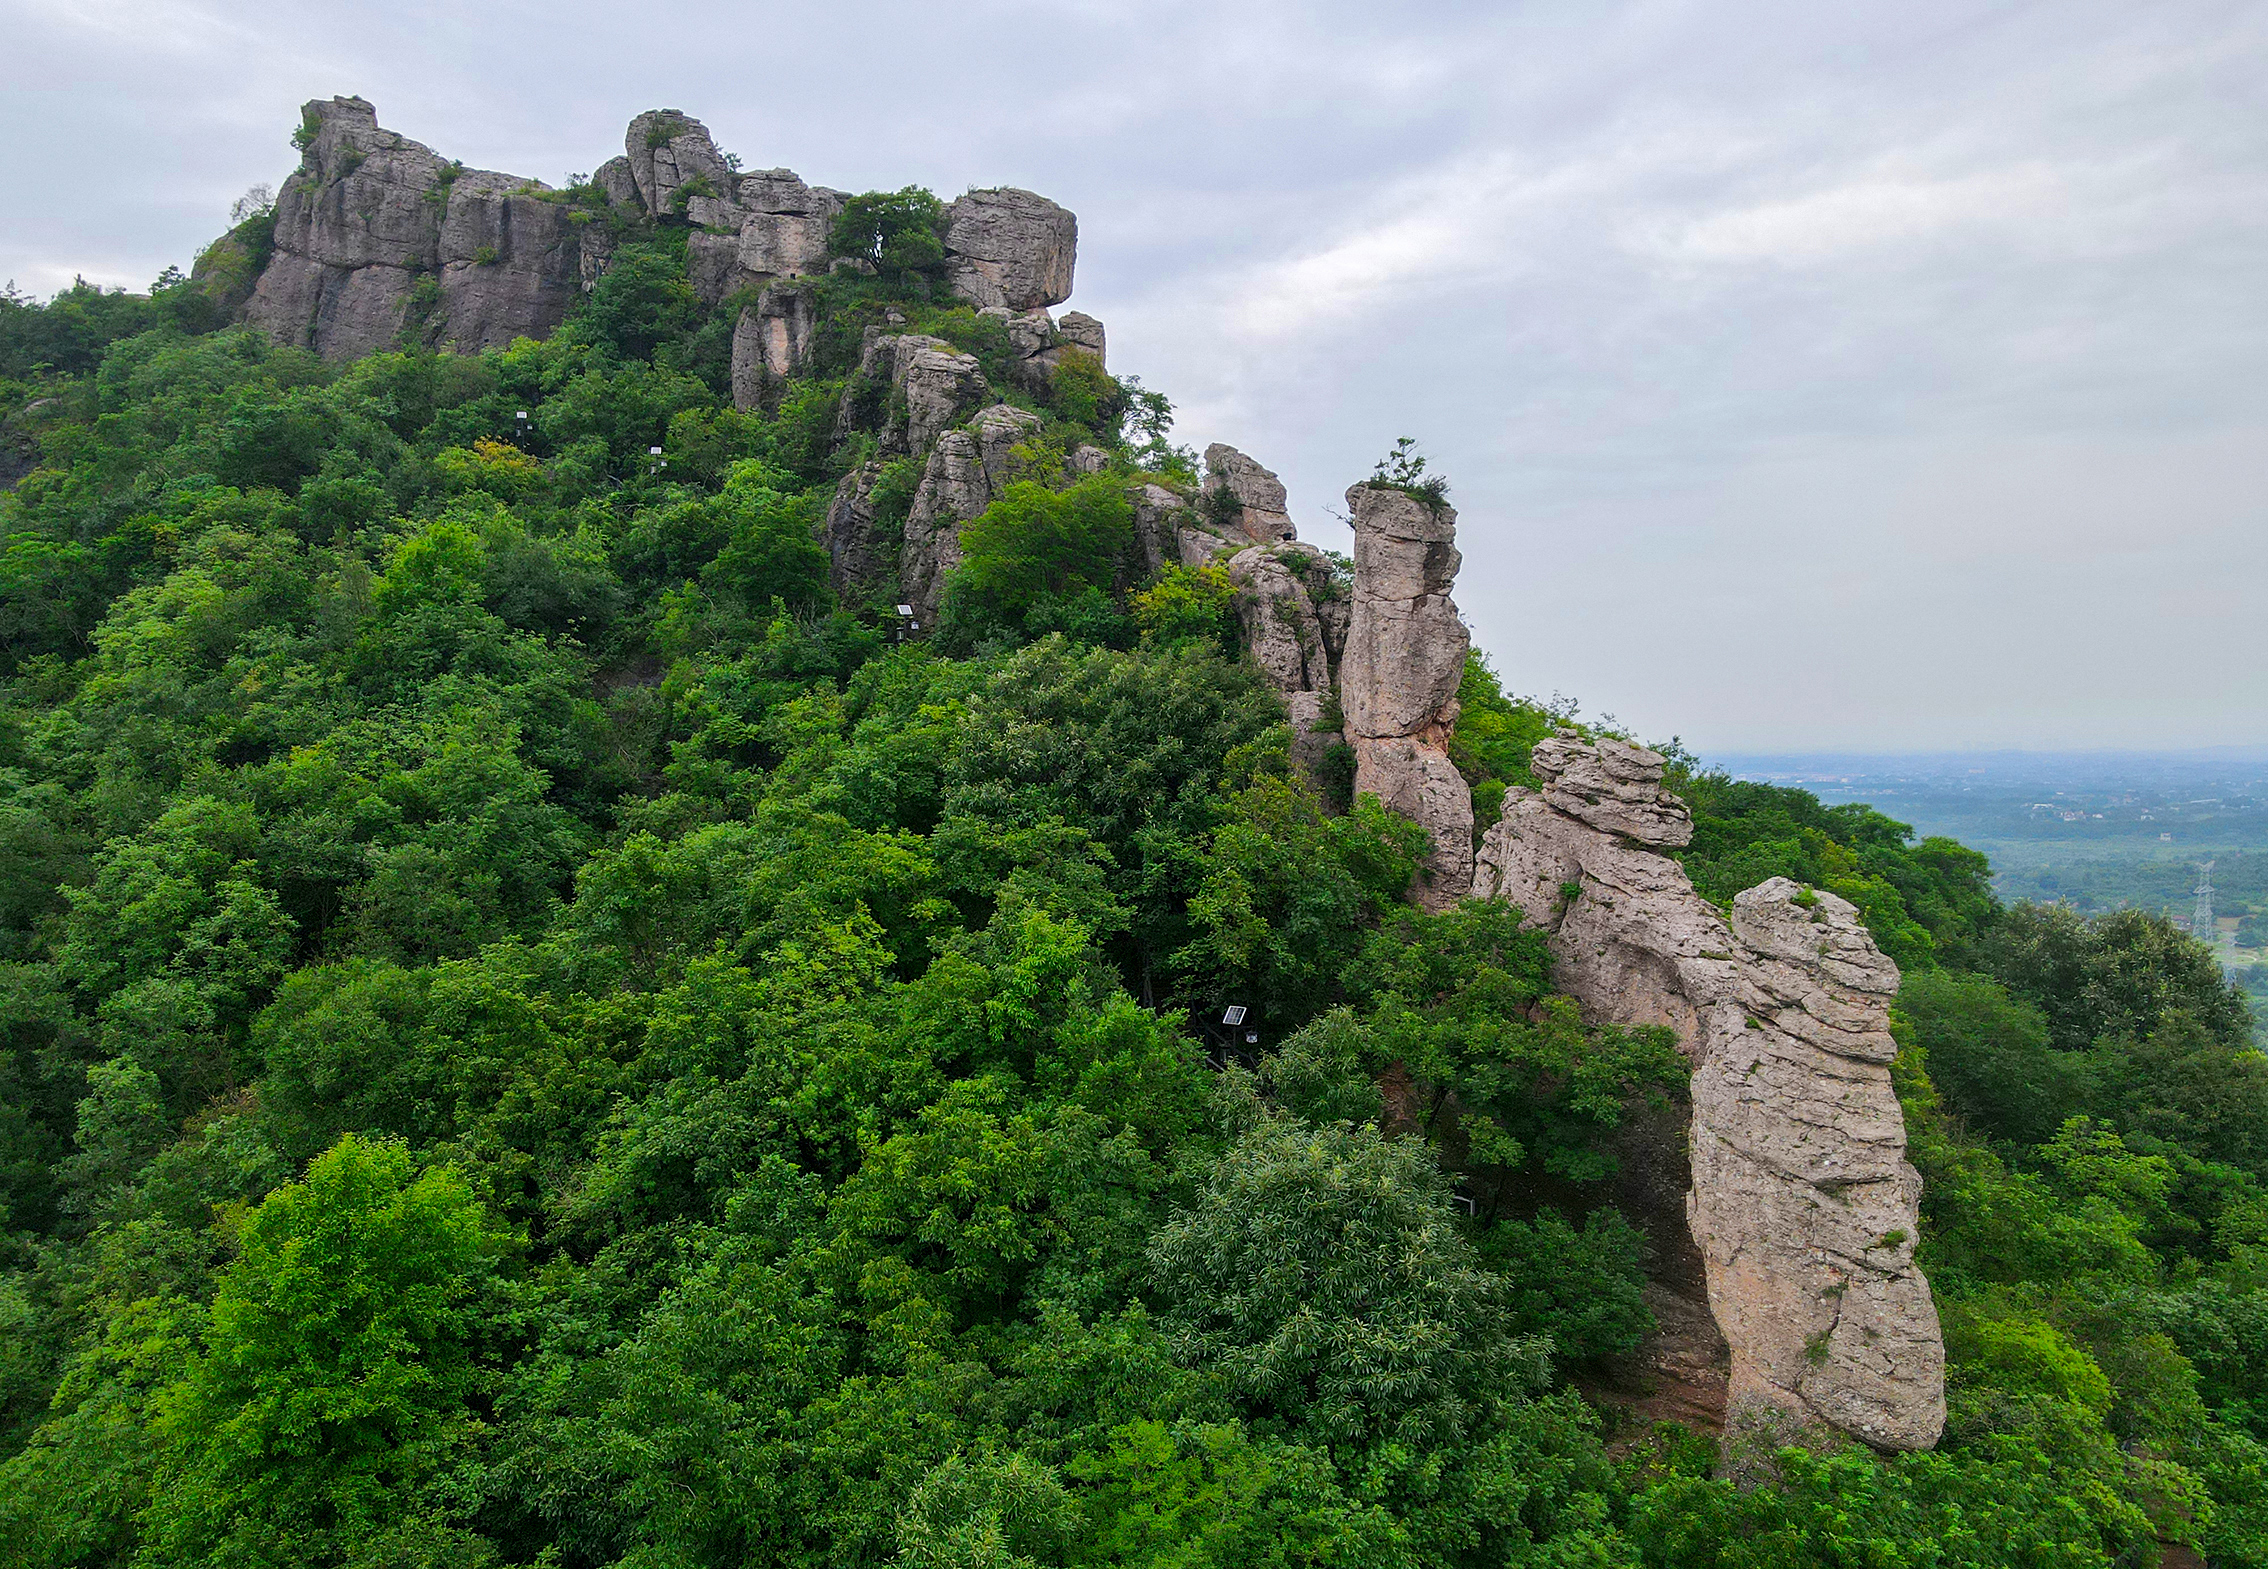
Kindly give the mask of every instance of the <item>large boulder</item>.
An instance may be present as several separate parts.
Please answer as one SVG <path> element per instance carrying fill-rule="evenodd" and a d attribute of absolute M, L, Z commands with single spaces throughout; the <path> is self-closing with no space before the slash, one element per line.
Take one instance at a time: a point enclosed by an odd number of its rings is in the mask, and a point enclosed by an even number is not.
<path fill-rule="evenodd" d="M 1076 218 L 1066 209 L 1029 191 L 1007 188 L 968 192 L 946 208 L 944 240 L 951 286 L 956 294 L 980 307 L 1001 307 L 1019 313 L 1051 306 L 1068 298 L 1072 291 L 1076 249 Z"/>
<path fill-rule="evenodd" d="M 1595 1022 L 1669 1027 L 1694 1069 L 1687 1224 L 1702 1259 L 1709 1307 L 1730 1349 L 1731 1414 L 1760 1418 L 1774 1430 L 1819 1423 L 1886 1449 L 1928 1448 L 1944 1426 L 1944 1350 L 1929 1284 L 1913 1263 L 1921 1183 L 1906 1159 L 1903 1119 L 1889 1075 L 1888 1004 L 1899 978 L 1849 903 L 1778 877 L 1738 896 L 1730 919 L 1695 893 L 1680 864 L 1663 851 L 1690 838 L 1690 818 L 1659 786 L 1664 759 L 1640 747 L 1562 737 L 1536 747 L 1544 792 L 1512 791 L 1478 853 L 1472 893 L 1519 904 L 1526 922 L 1550 932 L 1555 979 Z"/>
<path fill-rule="evenodd" d="M 1470 790 L 1447 755 L 1447 742 L 1458 713 L 1457 695 L 1469 650 L 1469 636 L 1449 595 L 1461 558 L 1454 546 L 1455 510 L 1384 485 L 1357 484 L 1346 493 L 1355 533 L 1352 609 L 1340 671 L 1341 703 L 1357 767 L 1355 786 L 1424 825 L 1433 841 L 1411 893 L 1427 909 L 1444 909 L 1466 895 L 1474 873 Z"/>
<path fill-rule="evenodd" d="M 1293 538 L 1296 532 L 1288 515 L 1287 491 L 1276 475 L 1242 452 L 1223 443 L 1213 443 L 1205 450 L 1206 475 L 1203 488 L 1206 515 L 1217 525 L 1254 543 L 1268 543 Z"/>
<path fill-rule="evenodd" d="M 639 114 L 630 123 L 625 135 L 625 154 L 639 203 L 654 216 L 685 216 L 695 197 L 730 199 L 737 188 L 738 176 L 732 171 L 701 122 L 675 109 L 656 109 Z"/>

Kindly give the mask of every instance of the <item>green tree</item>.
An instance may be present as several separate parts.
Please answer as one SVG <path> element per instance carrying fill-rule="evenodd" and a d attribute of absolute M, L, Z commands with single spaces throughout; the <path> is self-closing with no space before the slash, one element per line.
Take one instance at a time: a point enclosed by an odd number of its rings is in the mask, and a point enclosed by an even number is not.
<path fill-rule="evenodd" d="M 895 192 L 870 192 L 848 199 L 829 229 L 829 248 L 833 254 L 862 261 L 872 266 L 881 282 L 894 293 L 921 296 L 942 276 L 946 260 L 943 240 L 944 204 L 926 188 L 911 185 Z"/>
<path fill-rule="evenodd" d="M 448 1525 L 467 1502 L 446 1484 L 480 1443 L 480 1420 L 471 1402 L 486 1384 L 482 1347 L 495 1263 L 503 1243 L 462 1178 L 442 1166 L 416 1173 L 405 1147 L 348 1136 L 314 1162 L 304 1180 L 273 1192 L 242 1223 L 239 1259 L 221 1275 L 203 1348 L 184 1378 L 159 1398 L 160 1472 L 143 1522 L 158 1560 L 265 1566 L 343 1564 L 363 1558 L 375 1543 L 423 1538 L 478 1556 L 478 1544 Z"/>

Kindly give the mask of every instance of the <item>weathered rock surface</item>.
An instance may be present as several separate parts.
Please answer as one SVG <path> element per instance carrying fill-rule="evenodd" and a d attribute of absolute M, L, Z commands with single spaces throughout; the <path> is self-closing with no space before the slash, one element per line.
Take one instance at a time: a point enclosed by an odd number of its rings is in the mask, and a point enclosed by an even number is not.
<path fill-rule="evenodd" d="M 1050 200 L 1018 188 L 969 191 L 946 209 L 944 240 L 953 292 L 980 307 L 1003 307 L 1015 313 L 1040 309 L 1066 300 L 1072 291 L 1076 251 L 1076 216 Z"/>
<path fill-rule="evenodd" d="M 808 355 L 817 324 L 816 301 L 809 287 L 780 284 L 764 290 L 754 305 L 743 309 L 736 324 L 731 363 L 731 378 L 735 408 L 746 410 L 760 406 L 769 387 L 799 370 Z"/>
<path fill-rule="evenodd" d="M 934 625 L 942 604 L 947 577 L 962 561 L 959 526 L 983 513 L 1014 478 L 1017 466 L 1014 449 L 1040 431 L 1041 416 L 1000 403 L 981 410 L 965 429 L 945 432 L 932 449 L 906 519 L 900 563 L 900 590 L 922 624 Z"/>
<path fill-rule="evenodd" d="M 246 319 L 278 342 L 313 349 L 331 360 L 355 357 L 391 345 L 403 330 L 417 275 L 435 264 L 440 214 L 426 195 L 439 184 L 445 163 L 429 149 L 378 127 L 374 107 L 359 98 L 336 98 L 304 105 L 305 123 L 315 128 L 298 167 L 278 193 L 274 252 L 247 307 Z"/>
<path fill-rule="evenodd" d="M 607 160 L 592 174 L 592 182 L 603 191 L 611 205 L 634 210 L 643 208 L 643 203 L 630 159 L 624 154 Z"/>
<path fill-rule="evenodd" d="M 207 293 L 276 339 L 341 360 L 392 347 L 407 339 L 474 352 L 552 331 L 606 270 L 617 244 L 607 224 L 578 224 L 576 211 L 533 180 L 453 165 L 429 148 L 379 127 L 373 106 L 356 97 L 307 104 L 308 146 L 278 199 L 275 251 L 256 280 L 212 280 Z M 737 174 L 700 121 L 676 109 L 656 109 L 630 121 L 622 155 L 605 161 L 591 177 L 609 205 L 637 218 L 687 224 L 687 280 L 707 303 L 861 263 L 829 255 L 830 232 L 848 197 L 780 168 Z M 1077 221 L 1065 208 L 1024 190 L 970 192 L 946 210 L 947 259 L 954 286 L 965 299 L 1019 319 L 1016 379 L 1044 389 L 1067 353 L 1105 354 L 1103 324 L 1077 312 L 1056 324 L 1045 310 L 1071 292 Z M 774 378 L 799 365 L 810 339 L 809 304 L 786 297 L 736 324 L 735 390 L 754 385 L 759 364 Z"/>
<path fill-rule="evenodd" d="M 1224 528 L 1254 543 L 1268 543 L 1293 538 L 1296 532 L 1289 517 L 1286 490 L 1276 475 L 1237 449 L 1222 443 L 1213 443 L 1205 451 L 1206 476 L 1204 486 L 1208 514 Z"/>
<path fill-rule="evenodd" d="M 1683 846 L 1692 840 L 1692 820 L 1684 802 L 1659 787 L 1665 765 L 1661 755 L 1618 739 L 1603 738 L 1593 744 L 1556 736 L 1536 743 L 1529 768 L 1544 784 L 1544 803 L 1592 826 L 1646 844 Z"/>
<path fill-rule="evenodd" d="M 1529 923 L 1551 931 L 1555 979 L 1596 1021 L 1669 1026 L 1694 1068 L 1688 1223 L 1705 1265 L 1709 1306 L 1731 1349 L 1730 1398 L 1734 1411 L 1829 1425 L 1887 1450 L 1928 1447 L 1945 1421 L 1943 1346 L 1929 1284 L 1912 1262 L 1921 1183 L 1904 1156 L 1903 1118 L 1890 1081 L 1887 1009 L 1899 978 L 1847 902 L 1777 878 L 1739 895 L 1730 921 L 1694 892 L 1681 866 L 1658 848 L 1687 842 L 1691 821 L 1658 787 L 1663 759 L 1639 747 L 1561 738 L 1537 746 L 1535 768 L 1547 789 L 1512 792 L 1479 850 L 1473 893 L 1518 903 Z"/>
<path fill-rule="evenodd" d="M 838 441 L 863 428 L 876 430 L 883 455 L 921 454 L 943 432 L 984 399 L 987 391 L 979 362 L 940 339 L 912 334 L 886 333 L 871 335 L 864 345 L 857 373 L 845 393 L 837 427 Z"/>
<path fill-rule="evenodd" d="M 1474 875 L 1470 790 L 1446 752 L 1470 640 L 1449 593 L 1461 559 L 1454 545 L 1455 511 L 1391 489 L 1359 483 L 1346 493 L 1355 531 L 1352 613 L 1340 670 L 1341 703 L 1357 767 L 1355 788 L 1426 827 L 1434 842 L 1411 893 L 1424 908 L 1443 909 L 1465 896 Z"/>
<path fill-rule="evenodd" d="M 837 594 L 852 602 L 862 599 L 887 578 L 889 567 L 885 542 L 878 531 L 873 490 L 882 466 L 871 462 L 854 469 L 839 481 L 819 530 L 830 557 L 830 581 Z"/>
<path fill-rule="evenodd" d="M 563 206 L 542 199 L 546 187 L 522 177 L 449 165 L 432 150 L 379 127 L 373 106 L 357 97 L 312 101 L 303 111 L 314 133 L 277 200 L 276 248 L 245 309 L 245 319 L 275 339 L 340 361 L 391 347 L 409 330 L 468 352 L 503 346 L 521 335 L 544 336 L 559 324 L 584 285 L 581 241 Z M 428 319 L 412 320 L 420 279 L 438 274 L 438 307 Z"/>
<path fill-rule="evenodd" d="M 466 353 L 503 347 L 521 336 L 542 338 L 558 327 L 581 291 L 580 236 L 565 205 L 540 199 L 545 187 L 518 177 L 486 171 L 463 171 L 449 185 L 437 249 L 441 267 L 442 341 Z"/>
<path fill-rule="evenodd" d="M 658 216 L 682 215 L 696 196 L 730 199 L 739 182 L 701 122 L 675 109 L 656 109 L 639 114 L 630 123 L 625 136 L 625 151 L 638 199 L 648 213 Z"/>
<path fill-rule="evenodd" d="M 1165 486 L 1149 483 L 1138 487 L 1132 495 L 1134 528 L 1145 574 L 1153 578 L 1169 564 L 1183 561 L 1179 535 L 1193 516 L 1185 499 Z"/>

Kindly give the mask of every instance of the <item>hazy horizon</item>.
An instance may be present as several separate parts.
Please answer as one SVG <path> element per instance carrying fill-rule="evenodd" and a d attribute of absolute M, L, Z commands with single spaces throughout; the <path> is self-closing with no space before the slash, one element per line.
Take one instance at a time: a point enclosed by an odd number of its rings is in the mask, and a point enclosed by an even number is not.
<path fill-rule="evenodd" d="M 360 92 L 391 127 L 458 159 L 557 182 L 616 153 L 634 112 L 672 104 L 705 119 L 725 149 L 841 187 L 1028 185 L 1080 214 L 1079 286 L 1070 304 L 1108 323 L 1112 365 L 1176 399 L 1185 442 L 1231 441 L 1283 475 L 1303 537 L 1343 549 L 1338 497 L 1399 434 L 1415 435 L 1453 486 L 1466 562 L 1457 598 L 1511 691 L 1573 694 L 1640 733 L 1713 753 L 2192 747 L 2268 743 L 2268 326 L 2257 300 L 2268 221 L 2268 129 L 2252 100 L 2268 69 L 2268 10 L 2236 4 L 1924 5 L 1859 13 L 1791 5 L 1282 6 L 874 5 L 850 15 L 686 5 L 643 27 L 596 8 L 0 0 L 17 67 L 0 112 L 10 142 L 0 276 L 45 295 L 75 274 L 137 288 L 217 234 L 238 192 L 286 176 L 301 101 Z"/>

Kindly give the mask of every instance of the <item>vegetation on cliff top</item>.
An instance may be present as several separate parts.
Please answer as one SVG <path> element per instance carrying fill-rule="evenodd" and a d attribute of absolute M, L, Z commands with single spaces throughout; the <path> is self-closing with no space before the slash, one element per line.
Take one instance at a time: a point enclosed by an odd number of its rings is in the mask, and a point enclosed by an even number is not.
<path fill-rule="evenodd" d="M 1698 827 L 1686 865 L 1713 898 L 1781 873 L 1850 897 L 1903 968 L 1900 1070 L 1953 1362 L 1953 1428 L 1933 1455 L 1783 1452 L 1723 1481 L 1708 1446 L 1613 1414 L 1647 1315 L 1643 1231 L 1613 1203 L 1618 1129 L 1682 1089 L 1660 1032 L 1589 1029 L 1551 989 L 1548 953 L 1500 906 L 1422 915 L 1401 902 L 1421 836 L 1370 801 L 1336 813 L 1292 769 L 1281 708 L 1222 638 L 1227 595 L 1199 573 L 1131 591 L 1112 571 L 1127 479 L 1187 480 L 1155 394 L 1075 376 L 1041 399 L 1028 479 L 974 527 L 948 655 L 833 594 L 811 526 L 857 449 L 833 439 L 847 350 L 885 308 L 984 356 L 991 324 L 929 297 L 916 192 L 855 206 L 882 277 L 830 281 L 819 363 L 759 413 L 726 397 L 727 316 L 700 306 L 671 234 L 632 235 L 574 321 L 550 341 L 470 359 L 412 349 L 332 368 L 180 306 L 83 290 L 0 306 L 0 420 L 29 471 L 0 504 L 0 1560 L 30 1565 L 317 1564 L 2133 1564 L 2189 1540 L 2226 1565 L 2268 1561 L 2268 1074 L 2208 959 L 2161 921 L 1996 906 L 1977 856 L 1859 809 L 1681 768 Z M 1489 813 L 1567 708 L 1508 698 L 1476 659 L 1453 749 Z M 1059 460 L 1075 441 L 1104 446 L 1110 473 L 1075 484 Z M 1208 1028 L 1231 1001 L 1256 1010 L 1258 1050 Z"/>

